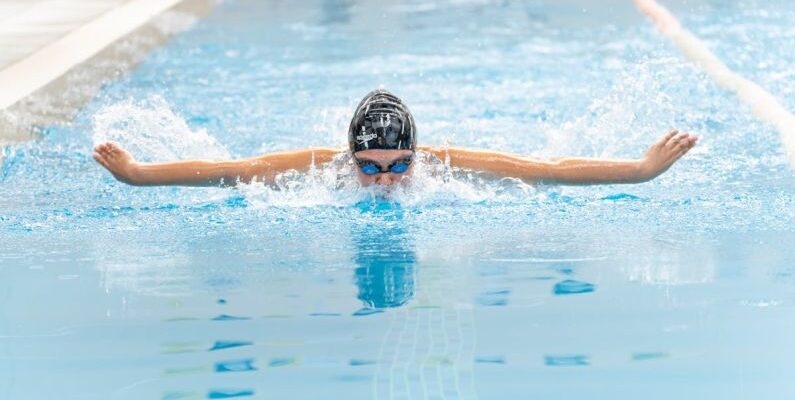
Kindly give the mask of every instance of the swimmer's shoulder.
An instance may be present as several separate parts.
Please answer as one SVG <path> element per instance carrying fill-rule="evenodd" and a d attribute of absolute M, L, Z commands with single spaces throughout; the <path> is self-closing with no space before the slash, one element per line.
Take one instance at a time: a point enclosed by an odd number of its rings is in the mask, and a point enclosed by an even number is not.
<path fill-rule="evenodd" d="M 443 149 L 439 147 L 427 146 L 417 146 L 417 150 L 434 156 L 440 159 L 444 159 L 447 153 L 447 149 Z"/>
<path fill-rule="evenodd" d="M 268 153 L 242 161 L 246 162 L 250 161 L 253 167 L 261 167 L 270 170 L 287 170 L 291 169 L 302 170 L 313 164 L 322 164 L 334 161 L 341 155 L 347 153 L 347 150 L 338 148 L 313 147 L 309 148 L 281 151 Z"/>
<path fill-rule="evenodd" d="M 309 152 L 316 163 L 325 163 L 330 162 L 339 157 L 347 153 L 348 153 L 348 149 L 320 147 L 315 148 L 309 148 L 304 151 Z"/>
<path fill-rule="evenodd" d="M 457 147 L 451 147 L 447 146 L 443 147 L 423 146 L 418 146 L 417 149 L 424 152 L 431 154 L 442 160 L 452 157 L 452 158 L 456 158 L 464 156 L 475 157 L 482 155 L 492 154 L 492 152 L 482 150 Z"/>
<path fill-rule="evenodd" d="M 312 157 L 318 162 L 330 161 L 337 156 L 347 152 L 347 150 L 339 148 L 315 147 L 301 149 L 289 150 L 274 152 L 263 154 L 260 157 L 266 158 L 271 157 L 296 158 L 303 158 Z"/>

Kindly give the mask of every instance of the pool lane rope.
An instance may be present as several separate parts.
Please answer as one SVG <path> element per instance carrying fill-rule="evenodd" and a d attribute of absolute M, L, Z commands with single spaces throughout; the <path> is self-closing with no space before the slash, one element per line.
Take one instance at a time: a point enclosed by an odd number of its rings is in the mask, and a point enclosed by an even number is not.
<path fill-rule="evenodd" d="M 795 117 L 778 102 L 775 97 L 759 85 L 730 70 L 698 37 L 683 27 L 673 14 L 654 0 L 633 0 L 636 7 L 656 23 L 658 30 L 675 44 L 690 62 L 695 64 L 704 71 L 720 86 L 734 92 L 741 101 L 750 107 L 754 115 L 759 119 L 775 127 L 779 131 L 780 140 L 786 151 L 790 167 L 795 170 Z"/>

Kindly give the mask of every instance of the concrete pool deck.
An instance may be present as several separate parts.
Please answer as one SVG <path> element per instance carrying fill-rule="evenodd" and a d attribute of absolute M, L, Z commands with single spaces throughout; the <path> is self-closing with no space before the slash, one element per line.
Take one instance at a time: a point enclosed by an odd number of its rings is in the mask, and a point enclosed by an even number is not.
<path fill-rule="evenodd" d="M 30 139 L 35 136 L 36 127 L 69 121 L 77 110 L 90 99 L 103 82 L 122 73 L 143 60 L 147 53 L 161 44 L 170 36 L 187 28 L 200 16 L 206 14 L 215 4 L 216 0 L 0 0 L 0 97 L 0 144 Z"/>
<path fill-rule="evenodd" d="M 74 30 L 96 18 L 102 14 L 122 4 L 123 0 L 86 1 L 19 0 L 2 0 L 0 4 L 0 69 L 4 69 L 14 63 L 23 59 Z"/>

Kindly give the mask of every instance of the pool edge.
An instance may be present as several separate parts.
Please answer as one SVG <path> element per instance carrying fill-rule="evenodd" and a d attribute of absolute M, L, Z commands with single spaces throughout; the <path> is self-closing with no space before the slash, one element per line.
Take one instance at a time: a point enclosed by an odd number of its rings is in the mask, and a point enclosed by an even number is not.
<path fill-rule="evenodd" d="M 104 83 L 126 73 L 145 59 L 146 55 L 183 30 L 163 25 L 163 19 L 172 14 L 174 19 L 186 16 L 195 20 L 206 15 L 218 4 L 218 0 L 171 0 L 166 2 L 154 0 L 133 0 L 100 15 L 35 52 L 7 66 L 0 71 L 0 87 L 7 88 L 0 95 L 0 146 L 36 139 L 42 127 L 66 123 L 72 120 L 75 113 L 91 100 Z M 4 160 L 0 152 L 0 166 Z"/>

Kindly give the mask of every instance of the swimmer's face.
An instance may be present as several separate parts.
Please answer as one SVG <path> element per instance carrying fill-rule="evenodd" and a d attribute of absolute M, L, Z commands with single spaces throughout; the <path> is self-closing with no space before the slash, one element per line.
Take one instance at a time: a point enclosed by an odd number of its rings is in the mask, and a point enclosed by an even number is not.
<path fill-rule="evenodd" d="M 355 158 L 361 161 L 371 162 L 378 166 L 383 171 L 387 171 L 390 165 L 391 165 L 413 155 L 412 150 L 392 150 L 374 149 L 372 150 L 365 150 L 359 151 L 354 154 Z M 371 175 L 365 174 L 359 166 L 355 166 L 358 178 L 362 186 L 380 185 L 389 186 L 402 182 L 407 182 L 413 171 L 413 167 L 415 160 L 409 166 L 408 170 L 402 173 L 386 172 L 381 172 Z"/>

